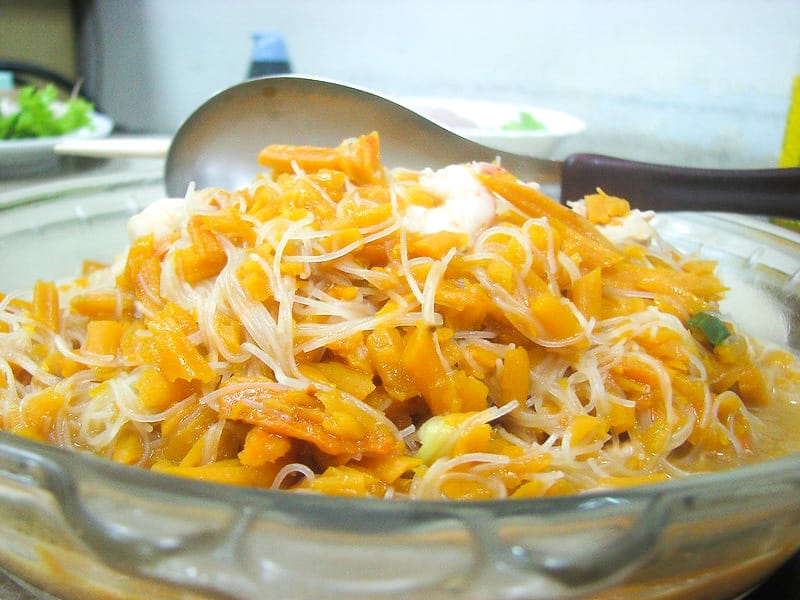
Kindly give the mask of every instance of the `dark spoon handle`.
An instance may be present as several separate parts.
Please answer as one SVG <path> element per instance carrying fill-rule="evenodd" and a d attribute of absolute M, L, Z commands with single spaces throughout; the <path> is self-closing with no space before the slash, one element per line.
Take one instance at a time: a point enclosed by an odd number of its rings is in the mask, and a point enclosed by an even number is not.
<path fill-rule="evenodd" d="M 579 153 L 568 156 L 563 165 L 561 192 L 561 201 L 578 199 L 601 188 L 605 193 L 626 198 L 636 208 L 664 211 L 697 210 L 717 212 L 728 212 L 800 218 L 800 168 L 733 170 L 677 167 L 626 160 L 595 154 Z"/>

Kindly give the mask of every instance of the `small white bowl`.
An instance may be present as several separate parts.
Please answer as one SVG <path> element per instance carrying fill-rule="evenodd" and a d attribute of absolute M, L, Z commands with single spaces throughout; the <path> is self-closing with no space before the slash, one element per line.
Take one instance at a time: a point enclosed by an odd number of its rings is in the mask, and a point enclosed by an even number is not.
<path fill-rule="evenodd" d="M 522 154 L 540 157 L 551 157 L 558 144 L 567 137 L 580 133 L 586 128 L 585 122 L 578 117 L 562 112 L 538 107 L 486 101 L 434 98 L 415 97 L 411 98 L 399 98 L 398 102 L 464 137 L 497 149 Z M 504 129 L 503 126 L 519 120 L 525 112 L 543 125 L 543 129 Z"/>

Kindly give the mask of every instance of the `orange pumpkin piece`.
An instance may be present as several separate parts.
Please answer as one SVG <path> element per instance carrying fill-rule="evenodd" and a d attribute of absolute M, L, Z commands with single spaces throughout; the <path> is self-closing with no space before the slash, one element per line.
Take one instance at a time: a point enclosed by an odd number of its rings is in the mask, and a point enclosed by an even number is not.
<path fill-rule="evenodd" d="M 395 400 L 404 400 L 419 394 L 410 376 L 403 365 L 402 358 L 405 345 L 402 335 L 396 328 L 391 327 L 379 326 L 366 337 L 366 345 L 371 365 L 380 378 L 385 391 Z"/>
<path fill-rule="evenodd" d="M 524 347 L 518 346 L 507 351 L 506 355 L 503 360 L 503 366 L 500 378 L 500 394 L 503 404 L 513 401 L 517 401 L 520 406 L 524 406 L 527 399 L 530 385 L 530 360 L 527 352 Z"/>
<path fill-rule="evenodd" d="M 595 224 L 603 225 L 608 224 L 615 217 L 627 216 L 630 212 L 630 205 L 627 200 L 617 197 L 608 195 L 599 190 L 598 193 L 585 196 L 584 200 L 586 209 L 586 215 L 589 221 Z"/>
<path fill-rule="evenodd" d="M 403 366 L 418 390 L 434 415 L 444 414 L 454 411 L 455 389 L 453 380 L 448 377 L 448 373 L 439 356 L 431 329 L 423 322 L 418 322 L 413 331 L 407 336 L 402 358 Z"/>
<path fill-rule="evenodd" d="M 559 296 L 548 293 L 542 293 L 534 296 L 529 303 L 534 316 L 542 325 L 545 329 L 547 334 L 558 340 L 567 339 L 582 333 L 583 329 L 578 319 L 564 300 Z"/>
<path fill-rule="evenodd" d="M 337 361 L 325 361 L 313 363 L 309 366 L 323 375 L 324 379 L 341 390 L 352 395 L 362 401 L 377 388 L 372 380 L 372 375 L 363 371 Z"/>
<path fill-rule="evenodd" d="M 568 292 L 569 297 L 581 313 L 587 318 L 602 319 L 602 282 L 601 269 L 596 268 L 583 275 L 573 283 Z"/>
<path fill-rule="evenodd" d="M 33 316 L 38 322 L 52 330 L 57 330 L 59 325 L 59 301 L 57 289 L 54 283 L 37 280 L 34 287 L 32 304 Z"/>
<path fill-rule="evenodd" d="M 363 470 L 346 465 L 329 467 L 320 475 L 316 477 L 311 485 L 311 489 L 317 492 L 333 495 L 354 497 L 381 496 L 385 493 L 387 486 L 374 475 Z"/>
<path fill-rule="evenodd" d="M 121 432 L 118 437 L 113 451 L 111 457 L 115 462 L 131 465 L 136 464 L 142 457 L 144 451 L 142 441 L 139 435 L 132 427 Z"/>
<path fill-rule="evenodd" d="M 343 171 L 355 184 L 366 184 L 377 183 L 383 180 L 383 173 L 379 158 L 380 152 L 379 135 L 374 132 L 354 139 L 346 140 L 335 148 L 308 146 L 297 146 L 276 144 L 265 147 L 259 154 L 258 159 L 259 164 L 272 168 L 275 173 L 287 173 L 293 171 L 293 163 L 298 165 L 303 171 L 314 173 L 324 170 Z"/>
<path fill-rule="evenodd" d="M 22 406 L 22 415 L 24 424 L 36 432 L 42 439 L 46 438 L 54 422 L 59 411 L 65 406 L 66 398 L 63 394 L 50 387 L 26 399 Z"/>
<path fill-rule="evenodd" d="M 269 463 L 261 467 L 254 467 L 242 464 L 236 459 L 227 459 L 204 465 L 194 466 L 181 466 L 162 459 L 151 466 L 152 471 L 210 482 L 223 484 L 256 487 L 269 487 L 277 474 L 278 468 Z"/>
<path fill-rule="evenodd" d="M 175 303 L 170 303 L 149 321 L 147 327 L 152 334 L 151 343 L 159 369 L 169 382 L 173 382 L 179 379 L 187 381 L 198 380 L 204 382 L 209 382 L 215 378 L 215 373 L 201 353 L 189 339 L 189 335 L 196 329 L 196 324 L 190 314 Z"/>
<path fill-rule="evenodd" d="M 148 367 L 142 373 L 139 380 L 135 385 L 139 400 L 143 408 L 155 411 L 161 411 L 186 398 L 195 390 L 186 380 L 178 379 L 170 381 L 164 376 L 160 370 L 154 367 Z"/>
<path fill-rule="evenodd" d="M 116 355 L 119 349 L 123 331 L 123 325 L 119 321 L 107 320 L 94 320 L 87 323 L 86 336 L 82 349 L 87 352 L 100 355 Z"/>
<path fill-rule="evenodd" d="M 133 308 L 131 300 L 112 291 L 94 291 L 77 294 L 70 299 L 70 309 L 77 313 L 92 319 L 103 320 L 107 320 L 114 319 L 124 314 L 129 314 Z"/>
<path fill-rule="evenodd" d="M 274 463 L 285 456 L 291 449 L 291 444 L 290 440 L 283 436 L 266 431 L 257 426 L 253 426 L 246 435 L 243 448 L 238 454 L 238 458 L 243 465 L 259 467 L 269 463 Z"/>
<path fill-rule="evenodd" d="M 118 278 L 118 285 L 124 291 L 132 294 L 136 300 L 140 303 L 149 311 L 154 312 L 160 309 L 164 303 L 160 295 L 161 264 L 154 245 L 154 238 L 151 234 L 137 239 L 129 249 L 124 271 Z"/>
<path fill-rule="evenodd" d="M 227 256 L 215 232 L 209 229 L 201 216 L 195 216 L 189 221 L 188 228 L 189 234 L 192 244 L 175 252 L 175 259 L 178 271 L 188 283 L 193 284 L 218 275 L 227 262 Z"/>

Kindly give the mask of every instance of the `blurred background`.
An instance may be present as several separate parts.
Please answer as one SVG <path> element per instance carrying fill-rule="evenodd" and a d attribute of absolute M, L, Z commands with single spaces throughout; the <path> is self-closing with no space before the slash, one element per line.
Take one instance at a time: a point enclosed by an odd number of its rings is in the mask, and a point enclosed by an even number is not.
<path fill-rule="evenodd" d="M 284 35 L 293 72 L 335 79 L 392 95 L 452 97 L 513 102 L 571 112 L 586 121 L 588 129 L 558 146 L 555 155 L 587 150 L 646 160 L 696 166 L 773 167 L 780 151 L 792 77 L 800 60 L 800 2 L 796 0 L 527 0 L 410 0 L 378 3 L 373 0 L 225 0 L 0 0 L 0 58 L 26 60 L 83 82 L 83 91 L 126 132 L 170 133 L 209 95 L 246 77 L 254 32 L 273 29 Z"/>

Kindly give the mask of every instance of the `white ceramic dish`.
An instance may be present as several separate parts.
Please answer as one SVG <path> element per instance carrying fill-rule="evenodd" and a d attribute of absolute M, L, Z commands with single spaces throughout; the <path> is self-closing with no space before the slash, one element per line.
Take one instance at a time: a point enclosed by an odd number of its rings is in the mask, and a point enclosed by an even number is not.
<path fill-rule="evenodd" d="M 0 178 L 4 179 L 30 176 L 55 170 L 59 164 L 59 158 L 54 151 L 55 146 L 65 140 L 103 138 L 108 136 L 114 128 L 114 121 L 109 117 L 99 113 L 92 113 L 89 125 L 66 135 L 14 140 L 0 140 Z"/>
<path fill-rule="evenodd" d="M 552 158 L 560 142 L 585 130 L 586 126 L 585 122 L 576 116 L 562 112 L 538 107 L 495 102 L 458 99 L 432 98 L 421 98 L 401 98 L 397 101 L 463 136 L 496 149 L 544 158 Z M 522 113 L 527 113 L 545 127 L 538 129 L 519 129 L 515 130 L 503 129 L 504 125 L 519 120 Z"/>

